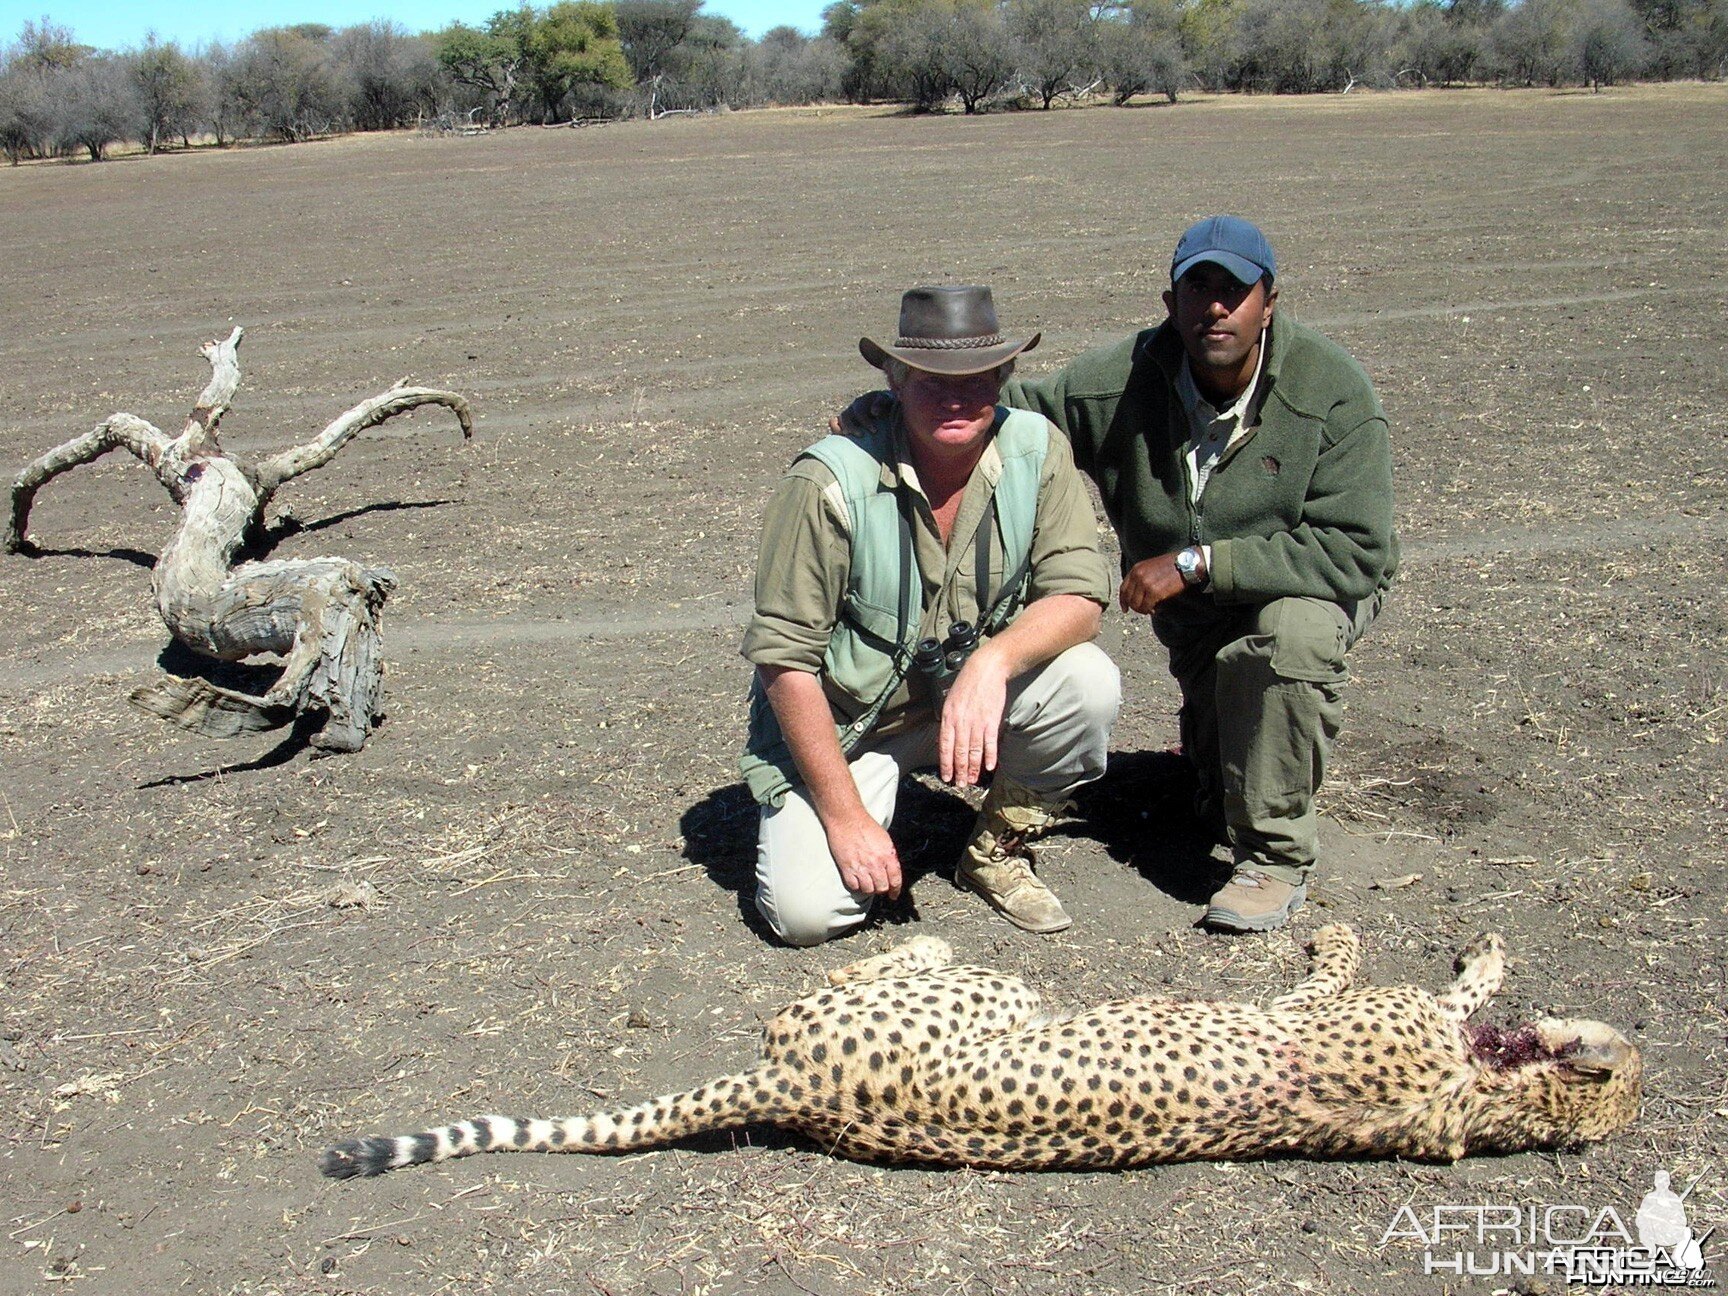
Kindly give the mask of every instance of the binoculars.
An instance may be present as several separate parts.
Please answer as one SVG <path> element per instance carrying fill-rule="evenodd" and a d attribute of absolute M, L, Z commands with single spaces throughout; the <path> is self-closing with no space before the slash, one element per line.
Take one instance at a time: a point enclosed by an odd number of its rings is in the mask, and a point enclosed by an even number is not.
<path fill-rule="evenodd" d="M 921 640 L 913 650 L 912 663 L 914 668 L 945 689 L 978 645 L 979 637 L 977 628 L 970 623 L 962 621 L 950 624 L 947 639 L 940 641 L 932 637 Z"/>

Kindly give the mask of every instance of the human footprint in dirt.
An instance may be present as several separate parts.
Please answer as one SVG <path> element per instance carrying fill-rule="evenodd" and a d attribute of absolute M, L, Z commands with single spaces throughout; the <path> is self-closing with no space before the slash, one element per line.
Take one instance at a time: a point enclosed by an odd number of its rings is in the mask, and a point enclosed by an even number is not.
<path fill-rule="evenodd" d="M 1003 408 L 996 399 L 1016 357 L 1039 342 L 1003 338 L 988 287 L 937 287 L 906 292 L 893 344 L 859 341 L 864 359 L 885 371 L 893 397 L 851 435 L 832 435 L 805 450 L 785 474 L 767 510 L 744 656 L 756 666 L 743 771 L 760 809 L 756 906 L 775 933 L 793 945 L 815 945 L 861 925 L 878 901 L 901 893 L 904 872 L 889 832 L 902 773 L 932 765 L 957 788 L 990 783 L 958 876 L 1011 922 L 1029 931 L 1053 932 L 1071 925 L 1060 899 L 1035 872 L 1027 842 L 1055 821 L 1070 790 L 1101 775 L 1119 699 L 1119 672 L 1093 641 L 1110 591 L 1092 508 L 1065 439 L 1040 415 Z"/>

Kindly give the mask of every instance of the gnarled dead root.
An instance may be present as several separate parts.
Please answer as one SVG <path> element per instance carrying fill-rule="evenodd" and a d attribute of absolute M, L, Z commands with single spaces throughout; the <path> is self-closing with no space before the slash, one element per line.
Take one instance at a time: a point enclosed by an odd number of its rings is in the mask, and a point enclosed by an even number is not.
<path fill-rule="evenodd" d="M 226 737 L 278 727 L 306 714 L 323 717 L 311 743 L 327 751 L 360 749 L 378 717 L 383 672 L 379 614 L 396 580 L 390 570 L 335 557 L 230 564 L 279 486 L 329 462 L 358 432 L 425 404 L 444 405 L 456 415 L 466 439 L 473 433 L 467 400 L 453 392 L 398 384 L 343 413 L 312 440 L 251 464 L 228 455 L 218 443 L 218 425 L 241 379 L 237 353 L 244 331 L 237 326 L 226 340 L 204 345 L 213 375 L 179 435 L 172 438 L 143 420 L 122 412 L 31 462 L 14 479 L 7 549 L 25 552 L 29 512 L 36 492 L 54 477 L 120 448 L 137 456 L 183 509 L 180 525 L 162 551 L 152 575 L 158 610 L 174 638 L 201 655 L 232 663 L 265 652 L 285 659 L 279 680 L 261 696 L 244 693 L 203 680 L 168 675 L 133 692 L 131 701 L 145 711 L 207 736 Z"/>

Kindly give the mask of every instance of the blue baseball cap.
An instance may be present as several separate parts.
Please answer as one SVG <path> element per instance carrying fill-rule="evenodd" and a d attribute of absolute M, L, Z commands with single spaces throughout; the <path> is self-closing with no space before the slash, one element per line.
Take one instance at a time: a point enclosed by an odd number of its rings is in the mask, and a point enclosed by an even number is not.
<path fill-rule="evenodd" d="M 1250 285 L 1265 277 L 1276 277 L 1275 257 L 1269 239 L 1254 225 L 1240 216 L 1220 215 L 1203 219 L 1189 227 L 1178 242 L 1171 262 L 1171 283 L 1175 283 L 1195 265 L 1211 262 L 1222 267 L 1241 283 Z"/>

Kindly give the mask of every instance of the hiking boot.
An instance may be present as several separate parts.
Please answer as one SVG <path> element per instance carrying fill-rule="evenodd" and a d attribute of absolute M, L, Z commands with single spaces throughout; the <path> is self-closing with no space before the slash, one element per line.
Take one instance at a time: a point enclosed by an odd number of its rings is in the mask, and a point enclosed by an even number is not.
<path fill-rule="evenodd" d="M 987 793 L 971 839 L 959 865 L 956 880 L 979 893 L 1010 922 L 1024 930 L 1046 935 L 1070 927 L 1072 920 L 1052 890 L 1033 871 L 1035 858 L 1028 842 L 1049 829 L 1070 807 L 1070 803 L 1052 801 L 998 776 Z"/>
<path fill-rule="evenodd" d="M 1285 925 L 1305 900 L 1306 886 L 1284 882 L 1252 867 L 1239 867 L 1229 882 L 1214 895 L 1201 921 L 1208 928 L 1239 933 L 1271 931 Z"/>

